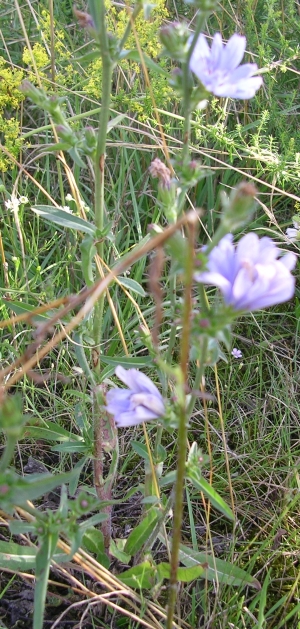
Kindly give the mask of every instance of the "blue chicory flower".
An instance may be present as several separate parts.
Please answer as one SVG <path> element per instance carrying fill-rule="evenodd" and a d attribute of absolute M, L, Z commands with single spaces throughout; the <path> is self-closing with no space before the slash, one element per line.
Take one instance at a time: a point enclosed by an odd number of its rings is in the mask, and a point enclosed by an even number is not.
<path fill-rule="evenodd" d="M 289 253 L 277 259 L 281 252 L 269 237 L 260 238 L 254 233 L 249 233 L 241 238 L 236 248 L 233 243 L 233 234 L 227 234 L 211 252 L 208 257 L 207 271 L 197 272 L 195 276 L 196 281 L 206 284 L 218 286 L 223 294 L 224 300 L 227 305 L 238 311 L 253 311 L 284 302 L 290 299 L 294 295 L 295 280 L 290 272 L 296 264 L 296 257 L 293 253 Z"/>
<path fill-rule="evenodd" d="M 108 412 L 114 416 L 117 427 L 123 427 L 134 426 L 146 421 L 152 420 L 161 417 L 165 414 L 165 405 L 161 394 L 151 380 L 145 375 L 136 369 L 130 369 L 126 370 L 122 366 L 118 366 L 115 371 L 117 376 L 129 389 L 114 388 L 107 392 L 106 398 L 107 402 L 106 407 Z"/>
<path fill-rule="evenodd" d="M 200 34 L 197 41 L 190 60 L 190 68 L 201 82 L 208 92 L 220 97 L 227 97 L 239 99 L 247 99 L 252 98 L 263 83 L 262 77 L 258 76 L 253 76 L 257 70 L 257 64 L 253 63 L 248 63 L 239 65 L 243 57 L 246 46 L 246 38 L 235 33 L 228 41 L 224 47 L 220 33 L 215 33 L 211 48 L 209 46 L 204 35 Z"/>

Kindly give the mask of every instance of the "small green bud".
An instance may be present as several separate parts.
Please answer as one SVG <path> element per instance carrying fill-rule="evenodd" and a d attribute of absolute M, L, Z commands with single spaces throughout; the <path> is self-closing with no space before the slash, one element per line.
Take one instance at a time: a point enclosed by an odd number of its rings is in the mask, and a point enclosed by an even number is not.
<path fill-rule="evenodd" d="M 168 25 L 161 28 L 159 34 L 160 39 L 165 49 L 165 52 L 173 59 L 178 60 L 182 62 L 185 60 L 189 47 L 190 33 L 187 26 L 183 23 L 178 23 L 174 22 L 174 23 Z"/>
<path fill-rule="evenodd" d="M 225 193 L 221 193 L 221 201 L 223 209 L 222 224 L 229 232 L 234 231 L 242 226 L 251 219 L 256 206 L 255 197 L 257 191 L 254 185 L 248 182 L 242 182 L 234 189 L 233 189 L 229 197 Z"/>

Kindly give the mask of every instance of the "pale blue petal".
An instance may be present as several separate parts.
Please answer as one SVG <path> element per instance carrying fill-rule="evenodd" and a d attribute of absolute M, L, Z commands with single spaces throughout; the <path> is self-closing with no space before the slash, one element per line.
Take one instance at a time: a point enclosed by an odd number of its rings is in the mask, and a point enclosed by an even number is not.
<path fill-rule="evenodd" d="M 246 38 L 235 33 L 228 41 L 226 45 L 223 53 L 222 60 L 220 65 L 221 69 L 224 69 L 231 72 L 233 70 L 239 65 L 244 55 L 245 50 L 246 46 Z"/>
<path fill-rule="evenodd" d="M 147 376 L 136 369 L 125 369 L 120 365 L 116 368 L 115 372 L 118 378 L 125 384 L 134 392 L 148 392 L 160 396 L 160 394 L 157 388 L 153 383 Z"/>

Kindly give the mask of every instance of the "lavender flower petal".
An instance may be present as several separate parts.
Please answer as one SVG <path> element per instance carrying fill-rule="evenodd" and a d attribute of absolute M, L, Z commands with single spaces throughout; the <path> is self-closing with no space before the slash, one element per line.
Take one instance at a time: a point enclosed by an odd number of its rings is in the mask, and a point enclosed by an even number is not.
<path fill-rule="evenodd" d="M 251 64 L 249 63 L 239 66 L 244 54 L 246 46 L 246 38 L 237 34 L 235 34 L 230 38 L 225 46 L 223 46 L 221 35 L 217 32 L 214 36 L 211 48 L 210 49 L 203 34 L 200 34 L 197 41 L 190 60 L 190 68 L 207 90 L 217 96 L 246 99 L 252 98 L 263 83 L 262 77 L 258 76 L 253 76 L 257 70 L 257 64 Z"/>
<path fill-rule="evenodd" d="M 165 411 L 165 407 L 163 399 L 157 388 L 149 378 L 142 373 L 135 369 L 125 370 L 122 366 L 117 366 L 115 373 L 129 388 L 125 389 L 116 388 L 109 391 L 106 396 L 106 405 L 107 411 L 113 415 L 117 426 L 122 427 L 134 426 L 145 421 L 156 419 L 164 415 Z"/>
<path fill-rule="evenodd" d="M 256 234 L 250 233 L 243 237 L 239 242 L 236 248 L 234 248 L 232 235 L 225 236 L 209 255 L 207 271 L 195 274 L 195 279 L 202 283 L 218 286 L 222 292 L 226 305 L 230 306 L 237 311 L 252 311 L 278 304 L 288 300 L 294 295 L 295 280 L 290 271 L 295 267 L 296 257 L 293 253 L 289 253 L 277 259 L 281 252 L 269 237 L 265 237 L 260 240 Z"/>

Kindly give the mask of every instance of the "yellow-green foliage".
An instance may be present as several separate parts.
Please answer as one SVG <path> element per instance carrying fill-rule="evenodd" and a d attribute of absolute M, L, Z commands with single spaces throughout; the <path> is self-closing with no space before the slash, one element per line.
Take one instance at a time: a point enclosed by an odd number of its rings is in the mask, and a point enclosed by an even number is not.
<path fill-rule="evenodd" d="M 153 106 L 151 94 L 141 74 L 141 65 L 129 60 L 122 60 L 121 65 L 123 73 L 119 78 L 117 92 L 113 99 L 123 111 L 136 112 L 141 121 L 153 116 Z M 142 51 L 150 57 L 157 58 L 162 49 L 158 36 L 158 30 L 168 16 L 165 0 L 157 0 L 149 20 L 144 19 L 143 13 L 140 14 L 135 22 L 135 26 L 126 43 L 126 49 L 137 49 L 135 31 Z M 174 95 L 164 76 L 149 70 L 149 76 L 156 107 L 165 108 Z M 109 2 L 107 6 L 107 21 L 109 30 L 120 39 L 125 31 L 128 20 L 128 14 L 125 9 L 119 10 Z M 88 70 L 89 79 L 85 87 L 86 93 L 98 99 L 101 97 L 101 59 L 97 59 L 89 65 Z M 159 64 L 165 64 L 160 59 Z"/>
<path fill-rule="evenodd" d="M 23 61 L 30 69 L 28 77 L 30 81 L 36 84 L 39 80 L 44 88 L 49 90 L 50 71 L 51 29 L 50 13 L 46 10 L 42 10 L 40 19 L 39 28 L 42 43 L 38 42 L 33 45 L 32 49 L 32 53 L 25 47 L 23 53 Z M 68 48 L 65 42 L 65 32 L 61 29 L 59 29 L 56 22 L 54 22 L 54 49 L 56 72 L 55 78 L 57 88 L 67 85 L 74 86 L 74 82 L 76 78 L 77 70 L 69 63 L 72 53 Z M 38 73 L 38 78 L 34 72 L 34 62 Z"/>
<path fill-rule="evenodd" d="M 17 160 L 22 143 L 20 135 L 20 123 L 16 116 L 17 112 L 24 97 L 19 88 L 21 82 L 23 78 L 23 72 L 13 68 L 0 56 L 0 135 L 1 143 Z M 11 163 L 8 156 L 2 151 L 0 151 L 0 171 L 4 172 L 10 167 Z"/>

